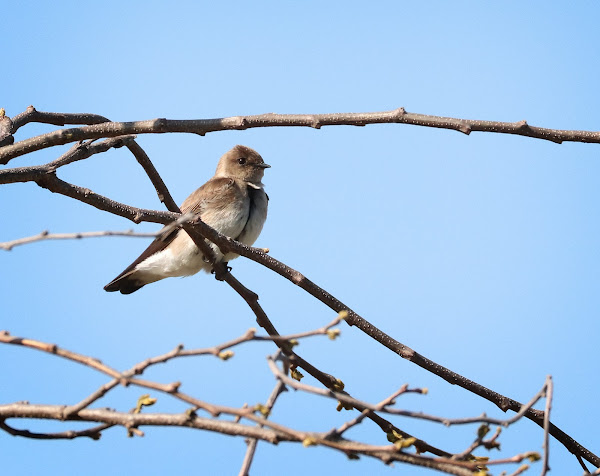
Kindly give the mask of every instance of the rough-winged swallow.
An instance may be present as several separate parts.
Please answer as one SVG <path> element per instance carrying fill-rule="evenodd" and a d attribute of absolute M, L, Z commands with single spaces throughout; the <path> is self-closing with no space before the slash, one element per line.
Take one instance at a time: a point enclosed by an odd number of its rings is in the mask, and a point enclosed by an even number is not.
<path fill-rule="evenodd" d="M 264 170 L 269 167 L 258 153 L 249 147 L 237 145 L 220 158 L 215 175 L 186 199 L 181 206 L 182 213 L 190 212 L 199 213 L 202 220 L 211 227 L 223 234 L 250 246 L 256 241 L 262 229 L 267 216 L 268 198 L 261 181 L 264 175 Z M 110 292 L 119 291 L 123 294 L 133 293 L 147 284 L 169 277 L 193 275 L 201 270 L 210 271 L 211 267 L 187 233 L 181 229 L 176 229 L 167 236 L 155 239 L 143 253 L 117 277 L 103 288 Z M 232 253 L 223 256 L 216 245 L 211 244 L 219 260 L 227 262 L 239 256 Z"/>

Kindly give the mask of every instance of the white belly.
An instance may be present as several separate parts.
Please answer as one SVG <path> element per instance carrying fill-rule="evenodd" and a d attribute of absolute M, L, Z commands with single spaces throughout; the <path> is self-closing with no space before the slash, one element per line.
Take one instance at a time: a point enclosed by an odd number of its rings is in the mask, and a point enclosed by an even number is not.
<path fill-rule="evenodd" d="M 166 249 L 151 256 L 138 265 L 136 269 L 145 275 L 149 275 L 159 278 L 193 275 L 203 269 L 208 272 L 211 268 L 202 258 L 201 254 L 191 238 L 185 232 L 180 232 L 174 241 Z"/>

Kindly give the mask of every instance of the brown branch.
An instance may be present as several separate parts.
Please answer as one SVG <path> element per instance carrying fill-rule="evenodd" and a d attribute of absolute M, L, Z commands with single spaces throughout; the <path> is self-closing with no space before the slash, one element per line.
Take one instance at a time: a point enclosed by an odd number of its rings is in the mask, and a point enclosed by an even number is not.
<path fill-rule="evenodd" d="M 544 414 L 544 420 L 543 425 L 544 433 L 543 446 L 544 454 L 542 463 L 543 465 L 542 471 L 540 476 L 545 476 L 550 469 L 549 464 L 549 445 L 550 423 L 550 416 L 553 394 L 553 384 L 552 377 L 548 376 L 546 380 L 546 393 L 545 391 L 546 402 Z"/>
<path fill-rule="evenodd" d="M 195 224 L 207 238 L 218 245 L 222 251 L 231 251 L 250 259 L 274 271 L 306 291 L 336 312 L 348 311 L 348 316 L 345 320 L 350 326 L 355 326 L 374 339 L 403 358 L 408 360 L 451 383 L 459 386 L 495 404 L 503 411 L 511 410 L 517 413 L 523 409 L 524 405 L 489 389 L 428 359 L 385 333 L 360 316 L 353 310 L 300 273 L 257 248 L 248 247 L 217 232 L 202 222 Z M 560 442 L 573 454 L 579 454 L 588 461 L 598 467 L 600 466 L 600 458 L 572 438 L 555 425 L 549 422 L 549 433 Z M 544 412 L 529 408 L 524 416 L 544 428 Z"/>
<path fill-rule="evenodd" d="M 58 178 L 55 174 L 49 173 L 36 180 L 36 182 L 40 187 L 45 188 L 54 193 L 58 193 L 85 203 L 103 211 L 107 211 L 116 215 L 129 219 L 135 223 L 139 223 L 143 221 L 166 224 L 177 219 L 179 217 L 178 213 L 143 209 L 133 207 L 120 203 L 98 194 L 86 188 L 77 186 L 64 181 Z"/>
<path fill-rule="evenodd" d="M 137 427 L 143 425 L 184 426 L 259 439 L 259 435 L 237 430 L 251 428 L 243 424 L 233 429 L 221 427 L 222 421 L 198 418 L 194 412 L 187 412 L 182 415 L 162 414 L 151 414 L 148 420 L 140 420 L 135 413 L 119 413 L 108 410 L 98 410 L 111 413 L 109 418 L 97 416 L 97 410 L 85 409 L 93 402 L 120 383 L 154 387 L 198 408 L 208 410 L 215 418 L 223 413 L 235 416 L 237 425 L 240 418 L 248 419 L 276 433 L 275 439 L 264 439 L 271 442 L 290 441 L 322 445 L 341 451 L 349 455 L 362 454 L 375 457 L 386 463 L 400 461 L 415 465 L 437 469 L 452 474 L 462 475 L 476 468 L 476 463 L 456 462 L 446 458 L 439 459 L 401 453 L 393 446 L 374 446 L 342 439 L 341 435 L 330 432 L 325 434 L 300 432 L 253 415 L 254 410 L 246 408 L 239 409 L 216 405 L 205 404 L 190 396 L 179 392 L 179 384 L 173 384 L 163 388 L 154 382 L 144 383 L 140 380 L 131 378 L 135 374 L 141 374 L 148 366 L 183 356 L 182 347 L 178 346 L 168 353 L 148 359 L 136 365 L 105 385 L 78 404 L 72 406 L 50 405 L 30 405 L 24 402 L 0 406 L 0 427 L 13 435 L 41 439 L 73 438 L 84 436 L 99 438 L 102 430 L 115 425 L 122 425 L 132 434 L 144 435 Z M 100 426 L 78 432 L 70 431 L 58 433 L 33 433 L 26 430 L 18 430 L 9 426 L 3 421 L 8 418 L 38 418 L 65 421 L 95 421 L 105 424 Z M 30 339 L 8 339 L 6 333 L 1 333 L 6 343 L 22 345 L 63 356 L 111 375 L 111 371 L 104 367 L 93 366 L 89 364 L 97 360 Z M 254 340 L 254 333 L 251 329 L 241 337 L 215 347 L 201 350 L 205 354 L 216 354 L 220 348 L 239 344 L 245 340 Z M 391 404 L 396 396 L 409 390 L 404 387 L 380 404 L 379 409 Z M 272 408 L 276 395 L 284 388 L 278 386 L 267 403 L 267 408 Z M 195 355 L 199 355 L 200 349 L 195 349 Z"/>
<path fill-rule="evenodd" d="M 331 437 L 340 437 L 345 432 L 351 428 L 359 424 L 369 415 L 373 412 L 373 410 L 365 405 L 365 409 L 355 418 L 345 423 L 339 428 L 333 428 L 328 435 Z M 381 411 L 385 410 L 387 406 L 392 405 L 398 396 L 407 391 L 408 385 L 404 384 L 399 390 L 374 406 L 375 411 Z"/>
<path fill-rule="evenodd" d="M 291 348 L 287 342 L 282 342 L 278 339 L 274 339 L 282 353 L 289 359 L 290 363 L 303 369 L 332 392 L 343 390 L 343 383 L 331 375 L 320 370 L 291 350 Z M 280 337 L 278 332 L 258 302 L 258 296 L 244 286 L 230 273 L 227 271 L 223 278 L 247 303 L 256 315 L 257 323 L 266 330 L 271 337 Z M 407 439 L 413 436 L 398 428 L 390 422 L 374 412 L 370 412 L 367 417 L 380 427 L 383 432 L 387 434 L 395 431 Z M 421 439 L 417 439 L 415 445 L 420 452 L 428 452 L 440 456 L 450 456 L 449 453 L 429 444 Z M 354 406 L 360 413 L 365 409 L 361 402 L 356 400 Z M 222 263 L 216 263 L 216 265 L 222 265 Z"/>
<path fill-rule="evenodd" d="M 205 410 L 215 417 L 223 413 L 234 415 L 250 419 L 258 423 L 263 423 L 278 430 L 279 426 L 265 422 L 250 414 L 233 408 L 206 403 L 183 393 L 179 392 L 179 383 L 164 385 L 133 378 L 132 377 L 140 374 L 151 365 L 162 363 L 176 357 L 207 354 L 218 355 L 224 349 L 249 340 L 264 340 L 264 338 L 255 338 L 254 333 L 251 329 L 242 336 L 227 343 L 211 348 L 185 351 L 179 346 L 165 354 L 145 360 L 119 375 L 110 382 L 104 385 L 76 405 L 62 407 L 61 420 L 66 420 L 71 416 L 100 398 L 120 383 L 124 385 L 131 384 L 167 393 L 199 409 Z M 105 366 L 89 365 L 100 361 L 93 358 L 80 355 L 53 345 L 30 339 L 12 337 L 5 331 L 0 334 L 0 342 L 25 346 L 55 354 L 88 366 L 114 377 L 117 372 Z M 387 433 L 394 431 L 406 438 L 412 436 L 397 428 L 389 422 L 371 411 L 367 416 L 375 422 Z M 451 454 L 438 449 L 421 440 L 417 440 L 414 445 L 422 452 L 428 451 L 439 456 L 451 456 Z M 293 353 L 290 358 L 309 373 L 316 373 L 316 378 L 321 372 Z M 292 335 L 273 340 L 286 342 L 293 337 L 300 338 L 304 336 Z M 363 408 L 362 402 L 353 400 L 359 410 Z M 320 334 L 322 329 L 316 329 L 314 335 Z M 340 320 L 335 318 L 332 324 Z M 339 381 L 335 380 L 338 386 Z"/>
<path fill-rule="evenodd" d="M 356 408 L 360 406 L 367 416 L 372 412 L 377 411 L 393 415 L 425 420 L 442 424 L 446 426 L 461 425 L 479 423 L 492 424 L 507 427 L 521 419 L 527 412 L 531 408 L 542 398 L 548 394 L 548 379 L 542 388 L 521 410 L 511 418 L 505 419 L 490 418 L 484 414 L 478 417 L 458 418 L 454 419 L 450 418 L 431 415 L 420 412 L 416 412 L 392 408 L 388 407 L 393 403 L 393 399 L 402 393 L 406 392 L 406 385 L 382 402 L 376 405 L 369 404 L 363 401 L 355 399 L 345 392 L 330 390 L 326 390 L 302 383 L 291 378 L 280 371 L 274 363 L 274 358 L 268 358 L 269 367 L 277 379 L 296 390 L 302 391 L 335 399 L 352 406 Z"/>
<path fill-rule="evenodd" d="M 208 119 L 186 120 L 171 120 L 163 118 L 131 122 L 103 122 L 81 127 L 60 130 L 48 133 L 5 146 L 0 151 L 0 163 L 6 164 L 13 158 L 38 150 L 77 141 L 134 134 L 163 133 L 171 132 L 188 133 L 203 135 L 210 132 L 228 130 L 241 130 L 260 127 L 310 127 L 318 129 L 323 126 L 338 125 L 363 126 L 367 124 L 408 124 L 454 130 L 467 134 L 476 131 L 520 135 L 559 143 L 566 141 L 593 143 L 600 143 L 600 133 L 588 131 L 562 130 L 530 126 L 523 120 L 516 122 L 506 122 L 464 119 L 436 116 L 406 112 L 403 107 L 391 111 L 364 113 L 309 114 L 268 114 Z M 90 123 L 88 120 L 102 116 L 73 114 L 68 116 L 73 124 L 81 116 L 80 123 Z"/>
<path fill-rule="evenodd" d="M 83 409 L 66 417 L 66 421 L 80 421 L 97 422 L 109 426 L 119 425 L 124 427 L 130 432 L 142 426 L 174 426 L 191 428 L 235 436 L 259 439 L 274 444 L 284 441 L 306 444 L 307 438 L 311 438 L 311 444 L 317 444 L 347 453 L 361 454 L 379 459 L 385 463 L 397 461 L 434 469 L 458 476 L 470 476 L 472 471 L 459 462 L 448 460 L 439 461 L 431 458 L 400 452 L 393 445 L 377 446 L 346 440 L 328 441 L 318 434 L 312 434 L 295 430 L 279 425 L 275 429 L 273 424 L 263 419 L 256 419 L 270 427 L 251 426 L 235 422 L 200 417 L 190 412 L 180 414 L 160 413 L 126 413 L 105 409 Z M 24 403 L 0 404 L 0 423 L 9 418 L 27 418 L 60 420 L 62 416 L 62 405 L 36 405 Z M 16 436 L 29 437 L 32 433 L 11 428 Z M 46 434 L 49 440 L 53 434 Z"/>
<path fill-rule="evenodd" d="M 80 113 L 63 113 L 41 112 L 36 110 L 33 106 L 29 106 L 24 112 L 19 114 L 12 118 L 12 126 L 11 133 L 13 134 L 21 127 L 32 122 L 49 124 L 63 126 L 69 124 L 83 124 L 87 125 L 108 122 L 108 118 L 96 114 Z"/>
<path fill-rule="evenodd" d="M 21 127 L 28 123 L 34 122 L 50 124 L 63 126 L 67 124 L 81 124 L 90 125 L 110 122 L 109 118 L 94 114 L 62 113 L 54 113 L 37 111 L 33 106 L 29 106 L 26 111 L 16 116 L 11 120 L 7 118 L 10 123 L 10 139 L 12 139 L 12 135 Z M 177 206 L 166 186 L 146 153 L 132 137 L 115 138 L 117 139 L 128 139 L 124 144 L 134 156 L 146 173 L 154 186 L 160 201 L 171 211 L 178 211 Z M 0 130 L 0 139 L 2 139 L 2 130 Z M 0 146 L 6 144 L 0 140 Z"/>
<path fill-rule="evenodd" d="M 64 233 L 51 234 L 47 231 L 43 231 L 39 234 L 28 237 L 21 238 L 5 242 L 0 242 L 0 248 L 9 251 L 16 246 L 24 245 L 47 240 L 55 240 L 78 239 L 98 237 L 117 236 L 154 238 L 168 235 L 173 229 L 196 218 L 194 213 L 189 212 L 182 215 L 176 220 L 167 225 L 162 229 L 156 232 L 142 233 L 137 233 L 132 230 L 120 231 L 106 231 L 86 232 Z"/>
<path fill-rule="evenodd" d="M 22 167 L 0 170 L 0 184 L 23 182 L 34 181 L 41 178 L 45 175 L 54 172 L 61 167 L 77 161 L 87 159 L 93 155 L 105 152 L 112 148 L 119 148 L 125 146 L 133 141 L 134 136 L 123 136 L 121 137 L 107 139 L 96 143 L 84 142 L 77 143 L 59 158 L 44 165 Z"/>
<path fill-rule="evenodd" d="M 164 204 L 169 211 L 175 212 L 179 212 L 178 206 L 172 197 L 162 178 L 157 171 L 146 153 L 139 145 L 136 141 L 132 141 L 126 145 L 130 151 L 144 170 L 155 188 L 160 202 Z"/>
<path fill-rule="evenodd" d="M 253 438 L 247 440 L 247 449 L 239 472 L 239 476 L 248 476 L 251 465 L 257 448 L 258 440 Z M 265 409 L 264 414 L 265 419 L 268 418 L 279 395 L 287 390 L 284 384 L 278 380 L 269 397 L 264 406 Z M 261 427 L 264 425 L 260 424 L 258 425 Z"/>
<path fill-rule="evenodd" d="M 73 439 L 83 437 L 88 437 L 94 440 L 100 439 L 103 431 L 114 426 L 113 424 L 103 424 L 79 431 L 71 430 L 63 432 L 49 433 L 41 433 L 31 432 L 27 430 L 22 430 L 11 427 L 2 419 L 0 419 L 0 429 L 1 429 L 14 436 L 19 436 L 32 439 L 52 440 L 59 439 Z"/>
<path fill-rule="evenodd" d="M 281 441 L 292 441 L 292 437 L 287 432 L 250 426 L 232 422 L 200 417 L 191 414 L 139 413 L 124 413 L 106 409 L 82 409 L 76 413 L 66 416 L 65 421 L 83 421 L 98 422 L 113 425 L 119 425 L 128 428 L 146 425 L 155 426 L 177 426 L 208 430 L 236 436 L 244 436 L 257 438 L 274 443 Z M 63 405 L 39 405 L 20 403 L 0 405 L 0 419 L 17 418 L 26 418 L 63 420 Z"/>
<path fill-rule="evenodd" d="M 124 231 L 107 231 L 87 232 L 65 233 L 50 233 L 47 231 L 43 231 L 37 235 L 26 237 L 5 242 L 0 242 L 0 248 L 9 251 L 16 246 L 28 244 L 41 241 L 52 240 L 80 239 L 85 238 L 114 236 L 141 237 L 145 238 L 152 237 L 156 237 L 158 233 L 137 233 L 132 230 L 126 230 Z"/>
<path fill-rule="evenodd" d="M 467 133 L 474 130 L 515 134 L 559 142 L 563 141 L 600 142 L 600 133 L 545 129 L 528 126 L 524 120 L 518 123 L 497 123 L 489 121 L 475 121 L 411 114 L 400 109 L 383 113 L 316 115 L 267 115 L 193 121 L 170 121 L 162 119 L 132 123 L 104 123 L 99 125 L 67 129 L 35 137 L 0 149 L 0 160 L 6 160 L 36 150 L 79 140 L 143 133 L 188 132 L 203 134 L 214 130 L 237 129 L 272 126 L 309 126 L 317 128 L 323 125 L 364 125 L 368 123 L 405 123 L 458 130 Z M 222 236 L 203 224 L 199 223 L 200 232 L 223 249 L 229 249 L 260 263 L 290 280 L 336 311 L 349 310 L 348 323 L 355 326 L 402 357 L 445 379 L 450 383 L 458 385 L 496 404 L 503 410 L 519 411 L 523 405 L 488 389 L 445 368 L 426 358 L 382 332 L 301 274 L 266 255 L 260 250 L 248 248 Z M 176 214 L 134 208 L 113 201 L 85 189 L 60 180 L 54 174 L 50 173 L 34 180 L 41 186 L 100 208 L 130 219 L 135 222 L 144 221 L 167 223 L 177 218 Z M 552 424 L 548 423 L 549 433 L 576 455 L 581 455 L 596 466 L 600 466 L 600 459 Z M 530 409 L 525 415 L 542 427 L 547 418 L 544 412 Z M 220 272 L 216 269 L 217 275 L 229 282 L 228 274 L 221 268 Z M 189 225 L 184 227 L 191 236 L 195 234 Z M 196 242 L 202 250 L 209 247 L 201 239 L 203 246 Z M 257 296 L 247 289 L 246 297 L 254 295 L 257 304 Z M 270 324 L 271 331 L 276 331 Z"/>
<path fill-rule="evenodd" d="M 0 343 L 23 346 L 59 356 L 84 365 L 97 370 L 110 376 L 116 378 L 120 377 L 121 373 L 102 363 L 100 360 L 61 348 L 54 344 L 50 344 L 30 339 L 11 336 L 6 330 L 0 331 Z"/>
<path fill-rule="evenodd" d="M 349 315 L 346 322 L 357 327 L 371 337 L 402 357 L 439 376 L 452 384 L 458 385 L 494 403 L 503 411 L 510 410 L 517 412 L 523 407 L 521 403 L 497 393 L 430 360 L 378 329 L 336 298 L 297 271 L 271 257 L 260 249 L 248 247 L 217 232 L 197 219 L 193 228 L 185 228 L 191 232 L 195 227 L 205 237 L 219 246 L 222 251 L 234 251 L 274 271 L 303 289 L 336 312 L 347 311 Z M 148 221 L 166 224 L 178 218 L 177 214 L 169 212 L 162 212 L 136 208 L 112 200 L 86 189 L 64 182 L 52 174 L 47 174 L 37 184 L 52 191 L 76 199 L 100 209 L 129 219 L 135 222 Z M 578 454 L 597 467 L 600 467 L 600 458 L 550 422 L 550 434 L 574 454 Z M 248 303 L 255 313 L 261 314 L 261 309 L 258 305 L 257 296 L 242 285 L 221 267 L 230 285 L 238 287 L 237 291 Z M 332 382 L 333 377 L 329 377 L 302 360 L 297 363 L 314 376 L 319 376 L 321 383 Z M 529 409 L 525 416 L 543 428 L 544 411 Z M 276 330 L 265 321 L 269 335 L 277 335 Z"/>

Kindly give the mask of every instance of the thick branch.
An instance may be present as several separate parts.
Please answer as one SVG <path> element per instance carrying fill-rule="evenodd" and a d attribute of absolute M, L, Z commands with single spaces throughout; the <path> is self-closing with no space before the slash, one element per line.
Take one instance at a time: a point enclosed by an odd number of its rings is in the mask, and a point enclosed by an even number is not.
<path fill-rule="evenodd" d="M 63 126 L 67 124 L 84 124 L 89 125 L 110 122 L 109 118 L 94 114 L 60 113 L 42 112 L 36 110 L 33 106 L 29 106 L 26 111 L 18 115 L 11 119 L 4 117 L 7 126 L 10 125 L 9 130 L 4 133 L 8 136 L 3 139 L 1 125 L 5 123 L 0 121 L 0 146 L 13 143 L 13 139 L 12 135 L 21 127 L 32 122 L 43 123 Z M 145 171 L 154 186 L 160 201 L 171 211 L 178 211 L 177 206 L 160 176 L 145 151 L 131 138 L 126 138 L 132 140 L 127 140 L 125 144 Z M 126 140 L 124 136 L 121 140 Z"/>
<path fill-rule="evenodd" d="M 402 107 L 391 111 L 364 113 L 309 114 L 268 114 L 222 118 L 189 120 L 173 120 L 161 118 L 157 119 L 131 122 L 105 122 L 82 127 L 58 130 L 5 146 L 0 149 L 0 164 L 6 164 L 13 158 L 38 150 L 77 141 L 134 134 L 163 133 L 171 132 L 188 133 L 203 135 L 210 132 L 226 130 L 241 130 L 260 127 L 312 127 L 318 129 L 323 126 L 334 125 L 346 125 L 363 126 L 367 124 L 397 123 L 455 130 L 467 134 L 473 131 L 490 132 L 520 135 L 559 143 L 566 141 L 593 143 L 600 143 L 600 132 L 561 130 L 530 126 L 524 120 L 516 122 L 505 122 L 461 119 L 412 113 L 406 112 Z"/>

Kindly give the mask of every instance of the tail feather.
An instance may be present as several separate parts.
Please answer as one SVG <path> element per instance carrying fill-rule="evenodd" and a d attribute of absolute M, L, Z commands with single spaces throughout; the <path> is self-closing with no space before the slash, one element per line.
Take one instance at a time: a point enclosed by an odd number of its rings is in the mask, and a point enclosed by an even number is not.
<path fill-rule="evenodd" d="M 104 290 L 108 292 L 114 292 L 119 291 L 123 294 L 130 294 L 136 291 L 142 287 L 147 283 L 135 278 L 132 273 L 127 275 L 121 276 L 118 277 L 109 283 L 105 287 L 104 285 Z"/>

